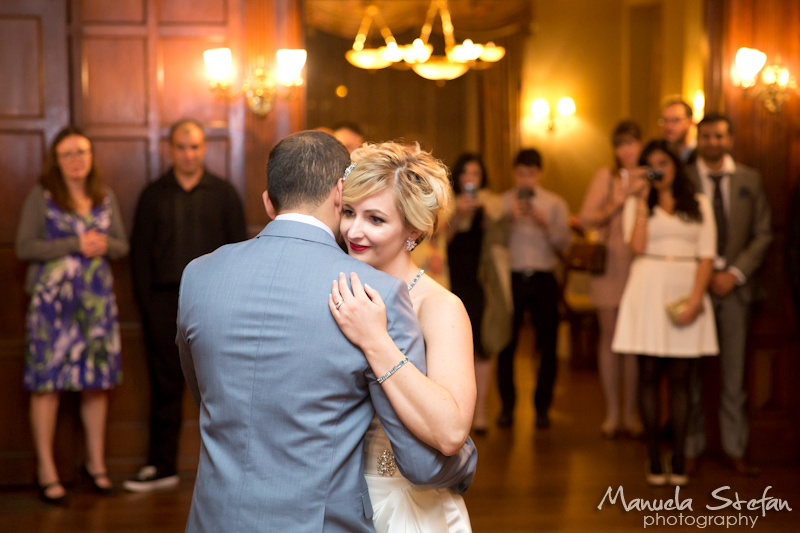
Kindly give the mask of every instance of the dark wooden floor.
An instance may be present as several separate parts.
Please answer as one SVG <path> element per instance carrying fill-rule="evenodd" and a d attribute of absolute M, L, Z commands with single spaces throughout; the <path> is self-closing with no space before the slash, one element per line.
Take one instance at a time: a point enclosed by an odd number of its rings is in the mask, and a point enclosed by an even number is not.
<path fill-rule="evenodd" d="M 480 454 L 477 477 L 466 498 L 475 533 L 534 532 L 621 532 L 642 530 L 647 517 L 689 521 L 714 520 L 705 529 L 715 530 L 730 529 L 718 522 L 737 520 L 737 529 L 744 528 L 744 518 L 757 520 L 754 529 L 764 532 L 800 532 L 800 467 L 763 466 L 761 477 L 749 479 L 734 476 L 713 458 L 705 461 L 689 487 L 680 491 L 680 501 L 692 498 L 691 510 L 662 513 L 631 511 L 623 512 L 620 502 L 597 509 L 607 489 L 623 487 L 625 499 L 674 499 L 675 489 L 648 487 L 644 480 L 645 452 L 643 442 L 630 440 L 606 441 L 598 435 L 603 407 L 597 375 L 591 372 L 572 372 L 562 364 L 556 395 L 552 428 L 546 431 L 535 431 L 532 422 L 533 411 L 529 403 L 521 401 L 516 414 L 516 424 L 512 430 L 492 430 L 484 437 L 476 439 Z M 191 498 L 193 475 L 184 473 L 179 490 L 139 495 L 124 493 L 105 498 L 94 495 L 85 488 L 73 487 L 71 505 L 58 510 L 39 502 L 33 489 L 0 492 L 0 532 L 29 532 L 89 533 L 112 531 L 162 533 L 183 532 Z M 736 492 L 741 500 L 760 499 L 769 486 L 768 496 L 786 501 L 793 511 L 748 511 L 746 504 L 738 511 L 733 506 L 713 511 L 706 509 L 706 505 L 721 505 L 711 495 L 714 490 L 726 486 L 730 488 L 719 494 L 733 500 Z M 531 398 L 533 386 L 530 358 L 518 357 L 519 398 Z M 693 531 L 697 525 L 686 526 L 666 524 L 652 529 L 680 531 Z M 493 397 L 492 410 L 498 409 Z"/>

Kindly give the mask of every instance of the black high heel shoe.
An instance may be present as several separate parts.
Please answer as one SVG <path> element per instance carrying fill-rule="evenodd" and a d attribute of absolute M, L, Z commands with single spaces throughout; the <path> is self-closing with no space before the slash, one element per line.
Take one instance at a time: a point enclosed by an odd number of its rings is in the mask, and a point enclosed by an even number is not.
<path fill-rule="evenodd" d="M 105 487 L 98 485 L 97 480 L 98 478 L 102 478 L 104 477 L 110 480 L 107 473 L 92 474 L 84 463 L 83 468 L 83 473 L 89 480 L 94 491 L 102 495 L 111 495 L 116 493 L 115 487 L 112 485 Z"/>
<path fill-rule="evenodd" d="M 37 486 L 40 498 L 46 503 L 57 506 L 63 506 L 67 504 L 68 500 L 66 489 L 63 495 L 55 497 L 47 495 L 48 490 L 58 485 L 62 485 L 60 481 L 57 481 L 43 485 L 37 481 Z"/>

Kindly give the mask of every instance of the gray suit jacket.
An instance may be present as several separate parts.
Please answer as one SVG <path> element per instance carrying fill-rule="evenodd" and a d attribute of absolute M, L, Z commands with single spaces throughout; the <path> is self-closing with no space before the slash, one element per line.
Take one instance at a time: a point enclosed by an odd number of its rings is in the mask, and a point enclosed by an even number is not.
<path fill-rule="evenodd" d="M 736 288 L 735 292 L 746 304 L 753 300 L 753 290 L 752 277 L 761 265 L 767 250 L 772 241 L 771 212 L 759 171 L 736 162 L 736 171 L 730 177 L 730 202 L 727 222 L 726 265 L 738 268 L 748 280 L 745 284 Z M 688 175 L 699 191 L 703 191 L 696 165 L 687 168 Z M 713 202 L 713 195 L 708 200 Z"/>
<path fill-rule="evenodd" d="M 191 391 L 200 408 L 201 451 L 187 531 L 230 532 L 373 532 L 372 509 L 362 467 L 362 440 L 376 410 L 393 445 L 398 469 L 412 482 L 464 492 L 472 481 L 478 453 L 470 439 L 457 455 L 447 458 L 414 437 L 400 422 L 361 351 L 346 339 L 330 314 L 327 301 L 332 282 L 340 272 L 354 272 L 382 294 L 387 308 L 389 333 L 398 346 L 421 371 L 426 371 L 423 339 L 404 283 L 344 254 L 326 232 L 312 225 L 291 221 L 273 221 L 255 239 L 223 247 L 188 264 L 181 283 L 177 341 L 184 373 Z"/>

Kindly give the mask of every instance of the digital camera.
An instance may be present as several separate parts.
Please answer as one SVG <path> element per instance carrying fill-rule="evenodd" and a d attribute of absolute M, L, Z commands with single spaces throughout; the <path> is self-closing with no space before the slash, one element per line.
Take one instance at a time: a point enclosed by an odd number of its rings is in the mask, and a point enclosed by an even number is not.
<path fill-rule="evenodd" d="M 654 170 L 651 168 L 647 168 L 646 173 L 646 178 L 648 182 L 652 183 L 661 182 L 663 179 L 663 170 Z"/>
<path fill-rule="evenodd" d="M 522 187 L 517 190 L 517 198 L 520 200 L 527 200 L 532 198 L 535 196 L 535 192 L 532 188 Z"/>

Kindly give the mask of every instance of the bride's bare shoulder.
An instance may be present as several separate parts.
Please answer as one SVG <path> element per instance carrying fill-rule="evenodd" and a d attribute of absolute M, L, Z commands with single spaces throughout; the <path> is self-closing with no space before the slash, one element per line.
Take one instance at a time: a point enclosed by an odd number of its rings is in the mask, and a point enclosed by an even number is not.
<path fill-rule="evenodd" d="M 435 319 L 438 321 L 457 314 L 466 313 L 463 304 L 459 298 L 432 278 L 427 276 L 421 280 L 425 282 L 419 295 L 420 300 L 419 311 L 418 315 L 421 322 L 427 319 Z"/>

